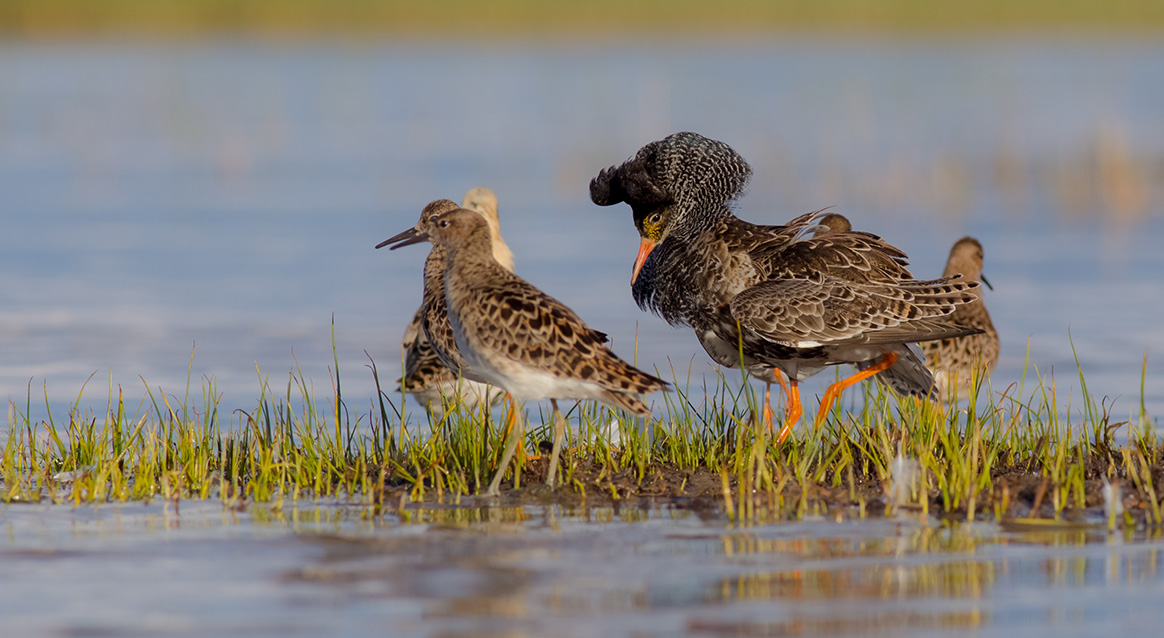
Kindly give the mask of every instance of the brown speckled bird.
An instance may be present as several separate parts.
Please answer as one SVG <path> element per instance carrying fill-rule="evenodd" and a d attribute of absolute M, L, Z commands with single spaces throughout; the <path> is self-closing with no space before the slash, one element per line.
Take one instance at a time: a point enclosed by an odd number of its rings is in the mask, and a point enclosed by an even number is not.
<path fill-rule="evenodd" d="M 458 351 L 463 357 L 461 373 L 506 390 L 511 402 L 510 419 L 517 418 L 515 398 L 530 400 L 551 399 L 554 422 L 554 437 L 547 483 L 553 487 L 566 426 L 557 404 L 558 398 L 599 400 L 640 416 L 650 416 L 650 410 L 637 395 L 667 388 L 668 384 L 625 363 L 604 345 L 605 334 L 591 329 L 569 308 L 501 266 L 492 255 L 487 225 L 479 215 L 441 203 L 444 212 L 428 219 L 423 229 L 410 229 L 394 238 L 395 248 L 427 240 L 446 251 L 444 277 L 447 311 Z M 508 465 L 523 438 L 524 426 L 519 419 L 511 434 L 500 465 L 487 493 L 496 495 Z"/>
<path fill-rule="evenodd" d="M 818 222 L 818 226 L 815 230 L 814 237 L 818 237 L 830 233 L 848 232 L 852 230 L 851 222 L 843 215 L 836 213 L 827 213 L 819 217 Z"/>
<path fill-rule="evenodd" d="M 434 246 L 425 261 L 423 281 L 424 289 L 421 306 L 417 311 L 421 330 L 429 346 L 440 362 L 454 374 L 482 384 L 488 383 L 483 379 L 473 376 L 473 372 L 464 370 L 464 360 L 456 346 L 455 336 L 448 318 L 443 275 L 446 263 L 446 252 L 442 247 Z M 419 220 L 413 228 L 377 244 L 377 249 L 397 242 L 415 232 L 423 232 L 440 213 L 459 209 L 456 203 L 449 200 L 437 200 L 424 207 Z"/>
<path fill-rule="evenodd" d="M 445 309 L 443 276 L 444 264 L 444 249 L 434 247 L 426 261 L 423 301 L 405 331 L 402 346 L 404 353 L 404 376 L 398 380 L 401 390 L 412 395 L 438 419 L 443 416 L 446 408 L 458 402 L 467 410 L 472 411 L 483 401 L 491 405 L 500 401 L 504 393 L 498 389 L 476 381 L 460 377 L 444 363 L 429 341 L 428 330 L 436 330 L 445 336 L 442 342 L 446 351 L 455 348 Z M 514 264 L 513 255 L 501 236 L 496 195 L 487 187 L 476 187 L 467 192 L 460 207 L 474 211 L 483 216 L 489 226 L 494 258 L 506 269 L 512 271 Z"/>
<path fill-rule="evenodd" d="M 686 131 L 646 145 L 624 164 L 603 170 L 591 183 L 591 198 L 597 205 L 629 204 L 642 241 L 632 274 L 632 292 L 636 302 L 674 324 L 691 326 L 708 354 L 720 365 L 744 368 L 768 382 L 777 368 L 791 379 L 785 421 L 779 437 L 783 441 L 802 413 L 797 383 L 830 365 L 854 363 L 861 372 L 828 387 L 817 414 L 818 425 L 841 390 L 880 372 L 882 380 L 902 394 L 930 395 L 934 383 L 914 342 L 971 334 L 978 330 L 953 325 L 945 318 L 959 305 L 973 301 L 976 283 L 952 279 L 918 281 L 907 271 L 906 254 L 869 232 L 845 231 L 810 235 L 822 222 L 818 212 L 803 215 L 782 226 L 760 226 L 743 221 L 732 214 L 732 202 L 741 195 L 752 171 L 746 161 L 726 144 Z"/>
<path fill-rule="evenodd" d="M 949 318 L 952 323 L 982 331 L 978 334 L 924 342 L 921 346 L 934 377 L 935 384 L 942 397 L 948 401 L 955 401 L 958 396 L 966 397 L 974 390 L 975 384 L 988 376 L 997 364 L 1000 350 L 999 337 L 978 289 L 979 298 L 968 304 L 960 305 Z M 968 281 L 981 281 L 989 287 L 989 283 L 983 276 L 983 248 L 977 240 L 971 237 L 964 237 L 953 245 L 943 273 L 944 277 L 960 274 Z"/>

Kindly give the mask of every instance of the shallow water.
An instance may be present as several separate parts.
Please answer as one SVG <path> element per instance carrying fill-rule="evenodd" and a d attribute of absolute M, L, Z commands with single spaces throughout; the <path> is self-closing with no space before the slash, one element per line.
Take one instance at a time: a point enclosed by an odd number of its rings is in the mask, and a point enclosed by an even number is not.
<path fill-rule="evenodd" d="M 916 635 L 1024 635 L 1028 636 L 1153 635 L 1163 621 L 1164 540 L 1080 528 L 1049 531 L 1008 530 L 992 524 L 947 525 L 910 519 L 834 523 L 824 520 L 740 528 L 673 508 L 439 508 L 376 515 L 358 506 L 301 504 L 277 512 L 259 505 L 233 512 L 218 504 L 181 502 L 178 513 L 160 504 L 71 509 L 63 506 L 9 505 L 0 508 L 0 606 L 7 635 L 223 635 L 563 636 Z"/>
<path fill-rule="evenodd" d="M 101 411 L 120 386 L 131 408 L 146 394 L 141 379 L 171 396 L 200 395 L 204 379 L 213 378 L 225 413 L 257 402 L 261 377 L 283 395 L 290 371 L 300 369 L 318 395 L 330 396 L 333 364 L 331 321 L 347 404 L 366 410 L 373 393 L 369 354 L 390 383 L 399 367 L 398 339 L 419 298 L 422 247 L 388 253 L 371 246 L 412 224 L 423 204 L 486 183 L 500 194 L 504 233 L 516 255 L 518 271 L 612 335 L 616 352 L 645 366 L 708 380 L 712 369 L 689 330 L 673 329 L 633 306 L 627 281 L 637 242 L 626 208 L 601 209 L 588 202 L 587 183 L 598 169 L 629 157 L 640 145 L 677 130 L 695 130 L 729 142 L 754 164 L 755 177 L 739 214 L 772 224 L 829 204 L 909 252 L 917 275 L 938 275 L 953 241 L 971 233 L 986 246 L 987 301 L 1003 339 L 1003 358 L 992 380 L 996 391 L 1019 381 L 1030 350 L 1026 395 L 1039 383 L 1032 370 L 1054 374 L 1063 410 L 1080 405 L 1073 342 L 1093 394 L 1109 398 L 1117 421 L 1139 410 L 1142 359 L 1148 353 L 1146 408 L 1155 415 L 1164 407 L 1164 333 L 1158 331 L 1164 230 L 1164 45 L 1132 39 L 1034 40 L 1017 37 L 986 40 L 777 39 L 705 44 L 680 50 L 663 43 L 516 43 L 479 46 L 418 43 L 85 42 L 66 44 L 0 43 L 0 192 L 4 193 L 0 256 L 0 395 L 43 419 L 45 396 L 59 416 L 93 374 L 80 405 Z M 806 391 L 823 390 L 823 374 Z"/>

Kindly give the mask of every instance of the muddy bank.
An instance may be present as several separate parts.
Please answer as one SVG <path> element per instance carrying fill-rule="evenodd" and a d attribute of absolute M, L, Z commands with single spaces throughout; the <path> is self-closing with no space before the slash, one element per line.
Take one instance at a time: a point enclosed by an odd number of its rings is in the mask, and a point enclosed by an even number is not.
<path fill-rule="evenodd" d="M 607 463 L 598 464 L 591 458 L 576 462 L 570 482 L 551 489 L 544 482 L 548 461 L 539 457 L 525 462 L 517 488 L 512 480 L 503 481 L 499 498 L 472 496 L 456 499 L 431 489 L 424 491 L 422 503 L 455 501 L 472 506 L 495 503 L 505 506 L 533 505 L 643 507 L 663 504 L 692 511 L 703 517 L 733 517 L 741 504 L 738 474 L 713 472 L 703 468 L 684 468 L 668 463 L 651 463 L 643 469 L 627 468 L 612 471 Z M 981 520 L 1047 519 L 1071 523 L 1106 524 L 1105 485 L 1128 516 L 1120 516 L 1121 524 L 1152 525 L 1152 496 L 1164 493 L 1164 461 L 1158 459 L 1151 468 L 1151 490 L 1140 489 L 1140 484 L 1128 478 L 1123 467 L 1093 456 L 1087 464 L 1080 494 L 1079 490 L 1060 487 L 1057 494 L 1050 476 L 1026 469 L 1032 463 L 1009 463 L 992 470 L 989 485 L 968 502 L 955 503 L 938 489 L 931 489 L 927 495 L 897 503 L 895 509 L 928 514 L 953 520 L 966 520 L 968 516 Z M 839 519 L 883 516 L 891 509 L 889 481 L 868 476 L 838 481 L 798 484 L 795 479 L 753 490 L 751 507 L 766 518 L 795 519 L 807 514 L 825 514 Z M 383 504 L 405 506 L 415 494 L 411 485 L 398 484 L 386 483 L 381 496 Z"/>

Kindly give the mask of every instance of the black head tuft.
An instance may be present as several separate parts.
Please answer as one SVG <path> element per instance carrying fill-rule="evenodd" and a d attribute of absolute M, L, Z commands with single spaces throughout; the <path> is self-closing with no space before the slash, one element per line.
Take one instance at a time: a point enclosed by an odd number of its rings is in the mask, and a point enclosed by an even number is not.
<path fill-rule="evenodd" d="M 590 182 L 591 200 L 604 207 L 626 201 L 636 211 L 656 208 L 661 205 L 676 203 L 723 203 L 741 196 L 752 171 L 746 161 L 727 144 L 690 132 L 681 132 L 643 146 L 633 158 L 619 166 L 604 169 Z"/>
<path fill-rule="evenodd" d="M 590 196 L 593 203 L 600 206 L 610 206 L 627 201 L 627 194 L 622 185 L 620 167 L 611 167 L 601 170 L 597 176 L 590 181 Z"/>
<path fill-rule="evenodd" d="M 616 167 L 611 167 L 603 170 L 591 182 L 591 200 L 601 206 L 607 206 L 627 201 L 633 208 L 648 207 L 655 207 L 661 204 L 673 202 L 673 198 L 664 190 L 664 184 L 655 173 L 659 165 L 657 152 L 660 142 L 652 142 L 640 149 L 635 157 Z"/>

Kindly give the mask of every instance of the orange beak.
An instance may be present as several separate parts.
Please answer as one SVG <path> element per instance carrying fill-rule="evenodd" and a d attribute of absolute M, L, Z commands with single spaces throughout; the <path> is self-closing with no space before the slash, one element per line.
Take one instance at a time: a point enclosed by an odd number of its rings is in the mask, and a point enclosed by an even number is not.
<path fill-rule="evenodd" d="M 642 238 L 639 251 L 636 258 L 633 269 L 631 283 L 633 285 L 637 279 L 641 269 L 649 255 L 656 245 L 656 242 L 647 238 Z"/>

